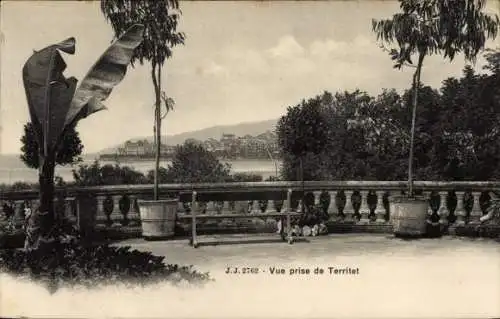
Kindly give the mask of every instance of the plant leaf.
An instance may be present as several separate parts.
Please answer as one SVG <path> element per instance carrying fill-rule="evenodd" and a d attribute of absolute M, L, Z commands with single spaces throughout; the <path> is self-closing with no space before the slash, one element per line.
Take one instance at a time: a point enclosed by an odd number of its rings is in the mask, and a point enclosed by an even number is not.
<path fill-rule="evenodd" d="M 105 109 L 105 107 L 102 103 L 110 94 L 112 90 L 125 76 L 127 67 L 131 60 L 135 50 L 139 46 L 143 39 L 144 26 L 139 24 L 135 24 L 128 29 L 125 33 L 114 42 L 108 48 L 91 68 L 78 87 L 72 100 L 70 108 L 65 120 L 65 126 L 88 116 L 95 112 Z"/>
<path fill-rule="evenodd" d="M 67 79 L 63 75 L 66 65 L 59 51 L 61 51 L 71 54 L 75 53 L 75 39 L 71 37 L 59 43 L 47 47 L 39 51 L 35 51 L 26 62 L 22 70 L 23 80 L 30 115 L 38 141 L 40 146 L 44 145 L 44 137 L 47 138 L 49 148 L 53 148 L 64 126 L 64 121 L 72 98 L 76 87 L 76 79 L 73 78 Z M 49 127 L 46 126 L 48 120 Z"/>

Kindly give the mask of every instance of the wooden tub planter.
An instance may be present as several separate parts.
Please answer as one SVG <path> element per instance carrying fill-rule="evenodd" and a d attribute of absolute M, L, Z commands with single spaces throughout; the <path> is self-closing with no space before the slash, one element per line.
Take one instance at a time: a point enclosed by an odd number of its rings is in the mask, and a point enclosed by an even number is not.
<path fill-rule="evenodd" d="M 411 197 L 401 196 L 394 196 L 390 198 L 390 212 L 391 210 L 390 220 L 393 226 L 393 232 L 396 237 L 410 237 L 414 238 L 425 237 L 428 229 L 428 219 L 429 201 L 423 196 L 415 196 Z"/>
<path fill-rule="evenodd" d="M 142 228 L 142 235 L 145 240 L 156 240 L 172 238 L 175 236 L 175 227 L 178 203 L 178 199 L 153 200 L 139 200 L 137 201 L 139 209 L 140 217 Z"/>

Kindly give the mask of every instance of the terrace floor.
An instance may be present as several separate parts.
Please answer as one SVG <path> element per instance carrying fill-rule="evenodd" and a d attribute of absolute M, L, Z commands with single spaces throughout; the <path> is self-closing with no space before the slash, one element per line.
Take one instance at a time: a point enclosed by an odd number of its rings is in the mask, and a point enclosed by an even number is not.
<path fill-rule="evenodd" d="M 0 298 L 0 308 L 13 310 L 1 312 L 5 317 L 11 314 L 33 317 L 70 317 L 173 318 L 360 318 L 387 318 L 500 317 L 500 242 L 494 240 L 447 237 L 406 241 L 387 235 L 333 234 L 326 236 L 310 238 L 308 242 L 298 242 L 292 245 L 280 241 L 264 242 L 269 236 L 248 235 L 200 236 L 201 241 L 214 241 L 222 237 L 225 244 L 201 246 L 197 249 L 188 246 L 187 239 L 155 242 L 135 239 L 115 243 L 165 256 L 165 262 L 183 265 L 191 265 L 203 272 L 208 271 L 216 281 L 201 289 L 192 289 L 161 284 L 145 288 L 110 287 L 90 292 L 66 288 L 52 295 L 41 289 L 14 282 L 4 277 L 0 282 L 0 291 L 14 291 L 29 299 L 29 307 L 17 298 Z M 226 274 L 226 267 L 258 268 L 258 274 Z M 351 269 L 352 274 L 335 274 L 334 269 Z M 284 274 L 271 274 L 272 267 L 284 270 Z M 323 274 L 316 274 L 314 269 L 323 269 Z M 246 238 L 248 243 L 237 243 Z M 249 241 L 262 241 L 258 245 Z"/>
<path fill-rule="evenodd" d="M 404 240 L 395 238 L 390 235 L 332 234 L 327 236 L 309 237 L 307 242 L 298 242 L 291 245 L 279 241 L 265 242 L 275 237 L 267 235 L 236 235 L 200 236 L 201 241 L 214 243 L 220 241 L 220 245 L 203 245 L 196 249 L 188 246 L 187 240 L 179 240 L 152 242 L 139 239 L 124 241 L 120 244 L 166 256 L 165 262 L 184 265 L 192 265 L 200 271 L 209 271 L 221 289 L 223 286 L 227 293 L 222 296 L 209 298 L 212 302 L 192 300 L 193 309 L 199 309 L 199 314 L 210 314 L 221 316 L 243 315 L 252 317 L 258 315 L 294 316 L 387 317 L 455 316 L 500 315 L 500 242 L 494 240 L 447 237 L 436 239 Z M 350 268 L 359 274 L 330 274 L 330 267 L 340 269 Z M 259 274 L 241 274 L 243 267 L 258 268 Z M 271 267 L 284 269 L 285 275 L 271 274 Z M 239 274 L 225 274 L 228 267 L 241 269 Z M 218 309 L 212 309 L 216 302 L 223 302 L 225 306 Z M 238 313 L 239 307 L 250 309 L 248 313 Z M 323 274 L 314 274 L 315 268 L 323 268 Z M 302 274 L 308 268 L 309 274 Z M 184 311 L 178 315 L 187 315 Z"/>

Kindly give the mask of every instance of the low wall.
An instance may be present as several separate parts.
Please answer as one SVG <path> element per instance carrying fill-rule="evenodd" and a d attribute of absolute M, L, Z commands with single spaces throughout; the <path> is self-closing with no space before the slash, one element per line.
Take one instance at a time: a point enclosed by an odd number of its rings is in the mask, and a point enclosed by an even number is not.
<path fill-rule="evenodd" d="M 220 214 L 243 213 L 248 214 L 248 219 L 199 221 L 197 229 L 200 234 L 228 233 L 263 233 L 276 231 L 276 220 L 270 217 L 258 218 L 252 217 L 252 213 L 270 213 L 286 209 L 301 212 L 305 206 L 315 205 L 322 208 L 329 217 L 327 225 L 330 233 L 392 233 L 392 227 L 390 223 L 389 196 L 404 194 L 407 183 L 400 181 L 379 182 L 375 181 L 356 181 L 286 182 L 275 182 L 230 183 L 212 184 L 165 184 L 160 186 L 160 198 L 179 197 L 178 216 L 189 216 L 192 206 L 190 192 L 195 191 L 201 195 L 194 204 L 199 214 Z M 92 230 L 92 235 L 101 238 L 140 237 L 140 221 L 137 199 L 152 199 L 152 185 L 120 185 L 120 186 L 60 188 L 56 190 L 56 209 L 58 214 L 66 218 L 79 227 L 85 227 Z M 492 222 L 481 224 L 480 219 L 485 213 L 493 191 L 500 190 L 500 182 L 451 182 L 417 181 L 414 186 L 418 193 L 425 195 L 429 202 L 428 217 L 440 234 L 447 234 L 459 236 L 479 236 L 494 237 L 500 234 L 498 223 Z M 28 205 L 36 205 L 38 194 L 34 191 L 15 191 L 0 193 L 0 215 L 5 215 L 4 204 L 13 208 L 15 228 L 19 231 L 24 219 L 24 208 Z M 177 221 L 176 234 L 184 237 L 190 233 L 189 220 Z M 288 190 L 292 191 L 291 207 L 286 207 L 285 197 Z"/>

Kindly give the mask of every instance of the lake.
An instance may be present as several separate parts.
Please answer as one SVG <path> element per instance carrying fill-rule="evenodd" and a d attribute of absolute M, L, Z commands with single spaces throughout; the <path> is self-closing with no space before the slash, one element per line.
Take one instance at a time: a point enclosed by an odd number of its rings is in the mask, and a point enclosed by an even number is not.
<path fill-rule="evenodd" d="M 7 183 L 13 183 L 18 181 L 31 182 L 38 182 L 38 170 L 27 168 L 23 162 L 19 159 L 19 155 L 0 155 L 0 184 Z M 232 173 L 253 173 L 261 175 L 264 179 L 268 177 L 276 175 L 276 169 L 274 163 L 269 160 L 233 160 L 231 161 L 224 161 L 231 165 L 231 169 Z M 121 162 L 120 166 L 129 166 L 145 174 L 150 170 L 154 169 L 154 161 L 139 161 L 135 162 Z M 73 181 L 72 170 L 79 166 L 56 166 L 56 175 L 60 176 L 66 181 Z M 91 164 L 94 160 L 96 156 L 85 156 L 83 164 Z M 166 166 L 170 164 L 170 161 L 164 160 L 159 162 L 161 166 Z M 116 162 L 110 161 L 99 161 L 103 164 L 113 164 Z"/>

